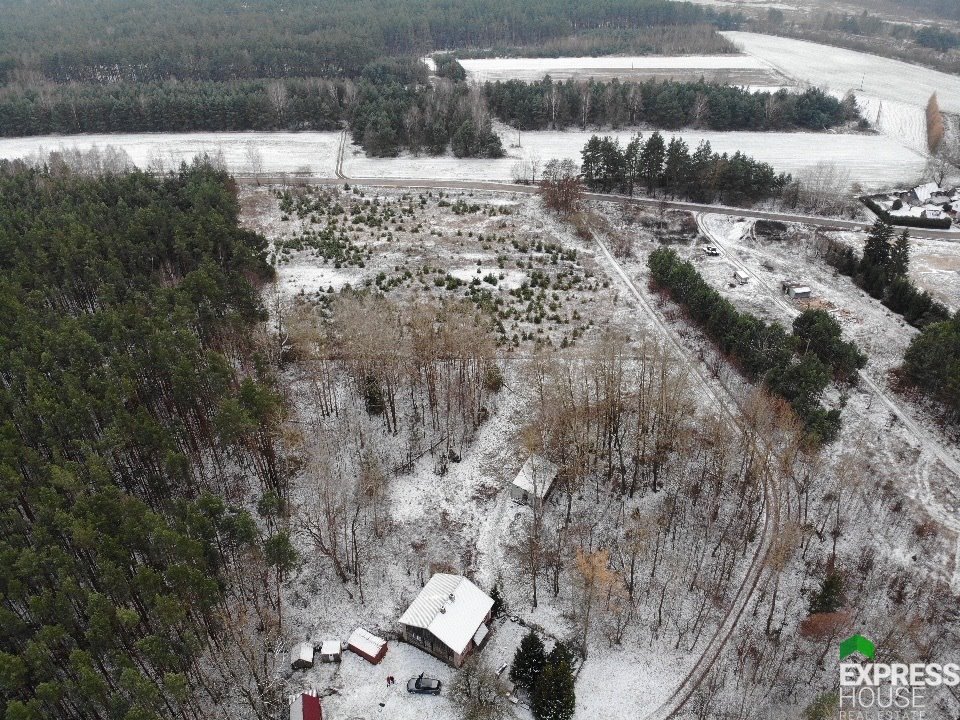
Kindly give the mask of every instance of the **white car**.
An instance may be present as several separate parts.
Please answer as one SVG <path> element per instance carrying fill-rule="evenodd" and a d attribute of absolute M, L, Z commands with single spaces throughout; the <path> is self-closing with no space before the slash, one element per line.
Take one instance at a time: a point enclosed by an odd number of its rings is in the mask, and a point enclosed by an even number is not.
<path fill-rule="evenodd" d="M 715 246 L 711 245 L 707 245 L 704 250 L 708 256 L 718 256 L 721 254 L 719 249 Z"/>

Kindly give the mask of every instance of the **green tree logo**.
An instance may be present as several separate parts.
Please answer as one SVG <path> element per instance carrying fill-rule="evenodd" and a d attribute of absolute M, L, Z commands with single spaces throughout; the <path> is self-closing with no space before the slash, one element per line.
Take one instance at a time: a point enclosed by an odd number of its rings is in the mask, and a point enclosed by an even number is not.
<path fill-rule="evenodd" d="M 859 634 L 855 634 L 840 643 L 839 650 L 840 661 L 842 661 L 854 653 L 858 653 L 868 660 L 873 660 L 875 653 L 875 644 L 867 638 Z"/>

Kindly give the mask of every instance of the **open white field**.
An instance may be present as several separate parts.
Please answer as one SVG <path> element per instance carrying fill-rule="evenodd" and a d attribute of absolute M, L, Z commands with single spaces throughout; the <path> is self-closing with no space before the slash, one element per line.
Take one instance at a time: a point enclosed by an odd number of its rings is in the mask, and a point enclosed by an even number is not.
<path fill-rule="evenodd" d="M 38 157 L 50 151 L 114 147 L 123 150 L 137 167 L 146 168 L 159 161 L 169 168 L 204 152 L 220 158 L 229 172 L 254 173 L 250 150 L 256 149 L 262 161 L 260 171 L 267 174 L 306 172 L 316 177 L 334 177 L 339 133 L 327 132 L 279 133 L 272 132 L 87 135 L 0 139 L 0 159 Z M 779 171 L 798 173 L 821 162 L 835 162 L 849 170 L 852 179 L 869 189 L 911 182 L 921 175 L 925 162 L 919 153 L 898 142 L 892 135 L 677 131 L 673 134 L 683 137 L 692 149 L 702 140 L 708 140 L 716 151 L 733 153 L 738 150 L 772 164 Z M 348 146 L 343 170 L 349 178 L 378 178 L 453 179 L 510 182 L 517 159 L 536 155 L 544 162 L 552 157 L 580 160 L 580 151 L 594 132 L 560 132 L 548 131 L 522 133 L 520 148 L 510 147 L 507 157 L 495 160 L 403 155 L 398 158 L 368 158 L 358 146 Z M 630 140 L 632 130 L 610 133 L 625 143 Z M 516 135 L 504 132 L 504 145 L 516 144 Z"/>
<path fill-rule="evenodd" d="M 784 77 L 763 60 L 751 55 L 732 55 L 589 57 L 529 58 L 500 58 L 466 59 L 460 61 L 472 81 L 478 82 L 517 79 L 527 81 L 537 81 L 548 75 L 556 79 L 565 79 L 573 77 L 610 79 L 615 77 L 638 80 L 654 77 L 660 79 L 697 79 L 702 76 L 714 81 L 753 86 L 778 86 L 783 84 Z"/>
<path fill-rule="evenodd" d="M 875 129 L 919 152 L 925 153 L 928 148 L 925 111 L 921 105 L 880 98 L 857 93 L 857 103 L 863 117 L 868 120 Z"/>
<path fill-rule="evenodd" d="M 840 92 L 856 90 L 870 96 L 924 107 L 932 93 L 937 92 L 941 109 L 948 112 L 960 112 L 960 78 L 944 73 L 900 61 L 860 52 L 805 41 L 745 32 L 727 32 L 722 33 L 749 54 L 795 79 Z"/>
<path fill-rule="evenodd" d="M 94 147 L 103 149 L 109 146 L 122 149 L 137 167 L 146 168 L 159 162 L 169 169 L 202 153 L 221 157 L 227 169 L 233 172 L 253 172 L 253 157 L 250 151 L 254 148 L 260 156 L 263 172 L 295 172 L 308 169 L 313 175 L 334 176 L 339 139 L 338 132 L 196 132 L 189 133 L 102 134 L 98 135 L 50 136 L 0 139 L 0 159 L 26 158 L 44 155 L 53 151 L 77 149 L 87 151 Z"/>
<path fill-rule="evenodd" d="M 925 163 L 924 158 L 887 135 L 744 132 L 704 132 L 683 130 L 664 134 L 681 136 L 693 150 L 703 139 L 709 141 L 715 151 L 732 153 L 738 150 L 773 165 L 777 170 L 796 174 L 823 162 L 837 163 L 849 171 L 852 180 L 867 188 L 880 188 L 913 181 L 922 173 Z M 581 150 L 594 132 L 564 132 L 544 131 L 522 133 L 521 140 L 522 148 L 509 148 L 508 157 L 496 160 L 458 159 L 453 157 L 405 156 L 399 159 L 366 158 L 358 147 L 348 148 L 343 170 L 349 177 L 438 178 L 509 182 L 513 167 L 520 157 L 536 155 L 544 162 L 551 158 L 571 158 L 579 162 Z M 631 130 L 609 133 L 626 145 L 632 135 Z M 514 134 L 504 144 L 517 142 Z"/>

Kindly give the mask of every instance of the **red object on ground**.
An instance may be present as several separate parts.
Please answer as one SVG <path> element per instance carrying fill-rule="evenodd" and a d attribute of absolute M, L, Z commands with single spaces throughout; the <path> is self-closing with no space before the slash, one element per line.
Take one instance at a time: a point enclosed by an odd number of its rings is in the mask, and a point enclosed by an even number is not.
<path fill-rule="evenodd" d="M 302 693 L 294 702 L 291 707 L 290 716 L 291 720 L 322 720 L 323 716 L 319 697 L 306 693 Z"/>

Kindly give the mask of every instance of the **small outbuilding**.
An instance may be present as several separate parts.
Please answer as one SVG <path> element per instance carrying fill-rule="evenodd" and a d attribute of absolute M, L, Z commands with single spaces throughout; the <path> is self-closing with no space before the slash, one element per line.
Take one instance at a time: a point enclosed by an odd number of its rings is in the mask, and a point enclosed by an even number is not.
<path fill-rule="evenodd" d="M 793 299 L 809 299 L 813 295 L 810 287 L 794 281 L 788 280 L 784 280 L 781 284 L 781 288 L 783 293 Z"/>
<path fill-rule="evenodd" d="M 326 640 L 322 642 L 320 652 L 320 662 L 325 663 L 341 662 L 342 658 L 342 646 L 340 641 L 334 640 Z"/>
<path fill-rule="evenodd" d="M 293 697 L 290 704 L 290 720 L 322 720 L 323 716 L 320 699 L 314 692 L 305 692 Z"/>
<path fill-rule="evenodd" d="M 555 464 L 537 454 L 532 454 L 526 461 L 510 486 L 511 498 L 516 502 L 522 504 L 528 504 L 532 498 L 536 498 L 540 503 L 547 499 L 558 474 L 559 469 Z"/>
<path fill-rule="evenodd" d="M 312 668 L 314 664 L 314 646 L 308 642 L 299 642 L 291 651 L 290 661 L 292 669 L 296 670 Z"/>
<path fill-rule="evenodd" d="M 361 627 L 356 629 L 351 635 L 348 640 L 348 649 L 365 659 L 372 664 L 378 664 L 383 658 L 387 651 L 387 641 L 373 634 Z"/>
<path fill-rule="evenodd" d="M 736 283 L 740 285 L 744 285 L 749 281 L 749 276 L 744 272 L 740 270 L 735 270 L 733 274 L 733 278 Z"/>

